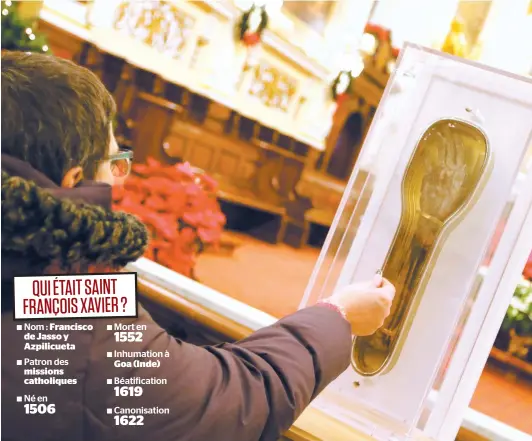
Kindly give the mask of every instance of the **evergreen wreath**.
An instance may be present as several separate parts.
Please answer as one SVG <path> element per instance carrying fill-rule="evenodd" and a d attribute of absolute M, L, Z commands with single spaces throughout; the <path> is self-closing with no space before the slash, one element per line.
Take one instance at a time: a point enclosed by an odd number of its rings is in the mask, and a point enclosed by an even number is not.
<path fill-rule="evenodd" d="M 253 5 L 252 7 L 241 16 L 238 26 L 238 39 L 248 46 L 252 46 L 260 42 L 262 33 L 266 28 L 268 24 L 269 18 L 264 6 Z M 255 30 L 250 31 L 250 21 L 252 16 L 260 12 L 261 19 L 260 22 Z"/>
<path fill-rule="evenodd" d="M 349 93 L 352 85 L 353 79 L 351 72 L 346 70 L 341 70 L 338 74 L 331 86 L 331 93 L 333 100 L 337 100 L 339 96 Z M 345 90 L 341 91 L 337 90 L 341 80 L 347 75 L 348 81 L 345 87 Z"/>

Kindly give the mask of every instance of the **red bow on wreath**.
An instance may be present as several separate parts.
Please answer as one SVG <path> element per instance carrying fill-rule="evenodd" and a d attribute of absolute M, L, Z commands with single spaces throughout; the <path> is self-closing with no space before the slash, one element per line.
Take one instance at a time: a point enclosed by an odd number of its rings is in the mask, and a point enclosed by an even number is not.
<path fill-rule="evenodd" d="M 254 46 L 260 42 L 261 40 L 260 35 L 256 33 L 245 33 L 242 39 L 242 40 L 246 46 Z"/>
<path fill-rule="evenodd" d="M 335 113 L 337 112 L 339 108 L 343 105 L 344 102 L 348 99 L 349 95 L 348 93 L 344 93 L 339 95 L 336 97 L 336 108 Z"/>

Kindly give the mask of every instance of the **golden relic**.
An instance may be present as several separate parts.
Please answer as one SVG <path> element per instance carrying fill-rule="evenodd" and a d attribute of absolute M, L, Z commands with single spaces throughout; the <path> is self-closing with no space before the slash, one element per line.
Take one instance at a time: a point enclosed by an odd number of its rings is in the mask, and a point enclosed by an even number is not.
<path fill-rule="evenodd" d="M 400 350 L 399 345 L 401 334 L 408 332 L 408 325 L 423 294 L 423 282 L 429 276 L 431 265 L 437 258 L 438 251 L 456 222 L 473 202 L 473 196 L 481 184 L 489 163 L 490 153 L 487 140 L 481 130 L 467 122 L 453 119 L 442 119 L 429 127 L 422 136 L 415 149 L 402 181 L 402 211 L 400 223 L 383 267 L 383 276 L 395 284 L 396 292 L 390 315 L 381 329 L 371 336 L 354 338 L 352 355 L 352 365 L 357 373 L 364 376 L 372 376 L 390 369 Z"/>
<path fill-rule="evenodd" d="M 313 406 L 379 441 L 454 441 L 506 309 L 530 251 L 532 212 L 532 169 L 527 158 L 532 150 L 532 79 L 521 77 L 440 52 L 407 43 L 390 79 L 359 153 L 349 182 L 301 303 L 302 308 L 329 297 L 350 284 L 372 280 L 378 267 L 397 289 L 390 314 L 380 329 L 372 335 L 355 337 L 352 344 L 351 365 L 313 401 Z"/>

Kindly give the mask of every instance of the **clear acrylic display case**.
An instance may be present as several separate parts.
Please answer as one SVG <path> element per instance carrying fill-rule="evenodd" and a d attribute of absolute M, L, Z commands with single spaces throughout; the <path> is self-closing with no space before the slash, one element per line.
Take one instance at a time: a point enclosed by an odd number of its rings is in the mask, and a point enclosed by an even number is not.
<path fill-rule="evenodd" d="M 380 440 L 401 439 L 432 439 L 443 441 L 454 439 L 532 245 L 532 176 L 530 162 L 532 151 L 532 80 L 413 45 L 406 45 L 380 104 L 302 302 L 303 307 L 329 295 L 337 288 L 353 282 L 371 279 L 378 269 L 395 284 L 397 291 L 391 314 L 381 329 L 371 337 L 354 338 L 351 367 L 318 398 L 314 405 Z"/>

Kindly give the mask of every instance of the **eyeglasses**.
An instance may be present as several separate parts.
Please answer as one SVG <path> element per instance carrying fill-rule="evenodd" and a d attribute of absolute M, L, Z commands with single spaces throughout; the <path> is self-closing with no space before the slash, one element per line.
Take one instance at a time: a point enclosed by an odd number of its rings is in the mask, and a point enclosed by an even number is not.
<path fill-rule="evenodd" d="M 126 178 L 129 174 L 131 170 L 132 161 L 133 157 L 133 151 L 125 149 L 120 149 L 119 153 L 114 154 L 109 156 L 108 160 L 110 164 L 111 170 L 114 176 L 121 179 Z"/>

